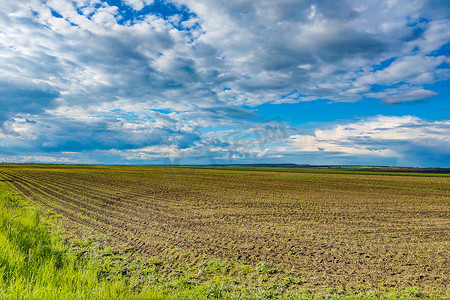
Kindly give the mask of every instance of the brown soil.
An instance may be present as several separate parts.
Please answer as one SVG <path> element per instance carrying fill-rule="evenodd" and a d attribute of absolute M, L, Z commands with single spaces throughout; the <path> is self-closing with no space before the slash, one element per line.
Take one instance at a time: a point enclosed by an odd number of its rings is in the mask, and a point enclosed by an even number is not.
<path fill-rule="evenodd" d="M 26 196 L 67 218 L 66 226 L 72 230 L 82 232 L 89 229 L 110 237 L 114 243 L 125 245 L 145 255 L 153 255 L 165 258 L 174 265 L 202 260 L 206 257 L 215 258 L 237 259 L 252 263 L 264 261 L 279 269 L 294 271 L 306 279 L 311 286 L 340 286 L 346 288 L 358 286 L 390 287 L 401 288 L 411 286 L 442 289 L 450 284 L 450 232 L 450 177 L 400 177 L 396 176 L 254 172 L 223 170 L 153 167 L 9 166 L 0 168 L 0 173 Z"/>

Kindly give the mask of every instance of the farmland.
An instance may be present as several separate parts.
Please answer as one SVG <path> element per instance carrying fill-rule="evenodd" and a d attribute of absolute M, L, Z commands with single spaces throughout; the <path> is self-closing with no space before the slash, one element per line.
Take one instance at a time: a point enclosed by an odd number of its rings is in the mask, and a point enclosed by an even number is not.
<path fill-rule="evenodd" d="M 280 277 L 285 272 L 302 279 L 302 288 L 318 291 L 328 286 L 348 290 L 359 288 L 386 289 L 415 287 L 426 292 L 436 290 L 445 293 L 450 283 L 450 177 L 373 175 L 357 174 L 303 173 L 190 168 L 28 165 L 1 165 L 0 177 L 21 192 L 24 196 L 47 209 L 64 217 L 64 226 L 73 235 L 84 237 L 107 236 L 105 243 L 142 257 L 162 257 L 174 270 L 187 264 L 196 265 L 206 260 L 219 259 L 256 265 L 266 262 Z"/>

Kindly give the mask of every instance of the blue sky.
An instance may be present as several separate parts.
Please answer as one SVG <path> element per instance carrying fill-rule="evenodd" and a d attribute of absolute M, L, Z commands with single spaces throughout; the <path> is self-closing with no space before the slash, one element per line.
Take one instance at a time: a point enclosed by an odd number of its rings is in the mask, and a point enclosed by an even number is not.
<path fill-rule="evenodd" d="M 238 1 L 196 0 L 163 1 L 149 0 L 48 0 L 0 1 L 0 161 L 17 162 L 131 164 L 283 163 L 416 166 L 421 167 L 450 167 L 450 2 L 438 0 L 372 1 L 242 0 Z"/>

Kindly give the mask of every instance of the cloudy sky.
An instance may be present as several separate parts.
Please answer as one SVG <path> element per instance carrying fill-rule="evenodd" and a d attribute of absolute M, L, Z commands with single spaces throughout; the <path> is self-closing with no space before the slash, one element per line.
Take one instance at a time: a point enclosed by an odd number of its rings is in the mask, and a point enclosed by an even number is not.
<path fill-rule="evenodd" d="M 373 0 L 369 1 L 299 0 L 175 0 L 171 1 L 149 0 L 24 0 L 20 1 L 0 0 L 0 161 L 77 163 L 138 164 L 276 163 L 381 165 L 450 167 L 450 2 L 445 0 Z"/>

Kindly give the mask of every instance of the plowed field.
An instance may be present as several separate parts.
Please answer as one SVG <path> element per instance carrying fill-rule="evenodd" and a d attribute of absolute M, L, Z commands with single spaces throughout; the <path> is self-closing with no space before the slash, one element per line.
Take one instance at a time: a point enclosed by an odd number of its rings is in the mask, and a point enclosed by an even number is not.
<path fill-rule="evenodd" d="M 184 262 L 195 262 L 206 257 L 242 260 L 251 263 L 263 261 L 278 269 L 293 270 L 306 279 L 310 286 L 340 286 L 344 287 L 365 286 L 405 287 L 412 286 L 442 289 L 450 285 L 450 177 L 422 177 L 340 174 L 278 173 L 273 172 L 154 167 L 137 167 L 10 165 L 0 167 L 0 174 L 30 199 L 66 217 L 68 226 L 74 230 L 90 229 L 142 254 L 163 257 L 175 265 Z"/>

